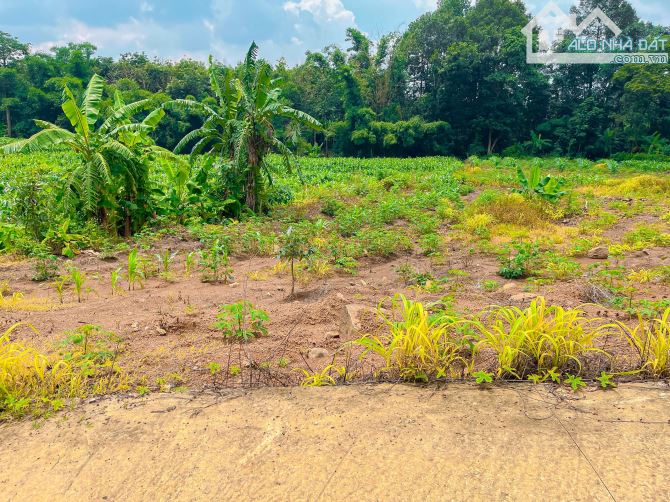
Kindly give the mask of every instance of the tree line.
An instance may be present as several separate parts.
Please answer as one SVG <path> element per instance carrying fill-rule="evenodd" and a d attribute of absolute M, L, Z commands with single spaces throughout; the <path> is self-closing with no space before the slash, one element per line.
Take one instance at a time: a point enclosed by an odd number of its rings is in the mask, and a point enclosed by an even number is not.
<path fill-rule="evenodd" d="M 632 154 L 670 154 L 670 78 L 666 65 L 565 65 L 539 66 L 526 64 L 526 39 L 521 30 L 531 18 L 521 0 L 479 0 L 472 6 L 468 0 L 441 0 L 436 10 L 419 17 L 402 33 L 391 33 L 375 41 L 356 28 L 347 29 L 345 48 L 332 45 L 318 52 L 307 52 L 304 62 L 291 68 L 282 60 L 266 68 L 268 82 L 281 82 L 281 105 L 319 119 L 324 128 L 310 128 L 279 114 L 271 114 L 272 128 L 277 134 L 263 141 L 262 150 L 277 150 L 276 139 L 304 154 L 364 156 L 481 155 L 494 154 L 543 156 L 548 155 L 595 157 Z M 28 45 L 6 33 L 0 33 L 0 109 L 5 113 L 0 135 L 26 138 L 37 131 L 36 118 L 70 128 L 61 111 L 63 89 L 68 88 L 76 100 L 84 94 L 86 84 L 97 73 L 106 83 L 106 98 L 101 98 L 101 110 L 114 109 L 113 95 L 129 103 L 149 99 L 158 106 L 171 101 L 201 104 L 175 107 L 155 127 L 156 144 L 172 151 L 190 131 L 201 130 L 213 111 L 221 111 L 221 100 L 212 87 L 208 65 L 195 60 L 163 61 L 138 53 L 122 54 L 118 59 L 96 56 L 96 48 L 88 43 L 53 48 L 50 53 L 30 53 Z M 667 36 L 667 28 L 641 21 L 627 0 L 581 0 L 573 10 L 580 22 L 598 5 L 623 30 L 622 37 L 651 40 Z M 232 78 L 244 81 L 245 61 L 224 70 Z M 613 35 L 596 24 L 591 35 L 600 39 Z"/>

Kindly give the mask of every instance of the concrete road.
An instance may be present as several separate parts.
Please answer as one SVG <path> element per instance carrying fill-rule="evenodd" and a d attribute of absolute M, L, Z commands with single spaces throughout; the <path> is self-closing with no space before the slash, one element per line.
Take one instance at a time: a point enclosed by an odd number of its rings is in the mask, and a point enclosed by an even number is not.
<path fill-rule="evenodd" d="M 16 501 L 140 501 L 215 500 L 318 501 L 429 501 L 498 500 L 521 501 L 670 501 L 670 387 L 661 383 L 622 386 L 613 391 L 589 391 L 578 394 L 543 386 L 512 385 L 485 390 L 462 384 L 426 388 L 398 385 L 357 386 L 320 389 L 264 389 L 249 391 L 229 391 L 220 395 L 155 395 L 143 398 L 108 399 L 88 404 L 40 423 L 24 422 L 0 426 L 0 499 Z"/>

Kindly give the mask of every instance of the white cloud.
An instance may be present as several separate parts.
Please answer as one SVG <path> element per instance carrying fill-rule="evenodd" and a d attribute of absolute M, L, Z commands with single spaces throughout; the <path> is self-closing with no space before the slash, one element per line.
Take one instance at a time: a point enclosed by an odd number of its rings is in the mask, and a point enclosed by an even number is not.
<path fill-rule="evenodd" d="M 301 0 L 297 2 L 290 0 L 284 3 L 283 8 L 286 12 L 290 12 L 297 15 L 303 12 L 309 12 L 318 23 L 344 22 L 354 26 L 355 22 L 355 16 L 353 12 L 345 8 L 341 0 Z"/>
<path fill-rule="evenodd" d="M 179 28 L 167 27 L 157 23 L 151 19 L 139 20 L 131 17 L 126 21 L 106 27 L 91 26 L 77 19 L 69 19 L 56 22 L 50 27 L 47 40 L 31 47 L 34 52 L 45 52 L 56 46 L 64 46 L 71 42 L 76 43 L 90 42 L 98 48 L 98 54 L 116 57 L 125 52 L 145 52 L 149 55 L 173 60 L 177 60 L 185 57 L 206 61 L 208 54 L 206 45 L 200 49 L 187 48 L 186 42 L 204 31 L 201 24 L 183 25 Z"/>
<path fill-rule="evenodd" d="M 215 30 L 215 24 L 207 19 L 204 19 L 203 21 L 203 25 L 207 30 L 209 32 L 213 34 Z"/>
<path fill-rule="evenodd" d="M 148 13 L 153 11 L 154 10 L 154 6 L 148 2 L 147 1 L 143 1 L 140 5 L 140 11 L 143 13 Z"/>
<path fill-rule="evenodd" d="M 79 43 L 88 42 L 92 43 L 102 50 L 109 49 L 117 46 L 141 48 L 143 41 L 147 39 L 146 26 L 133 18 L 127 21 L 112 27 L 92 27 L 76 19 L 71 19 L 54 28 L 56 39 L 47 41 L 34 45 L 34 50 L 38 52 L 47 50 L 54 46 L 66 45 L 68 43 Z"/>

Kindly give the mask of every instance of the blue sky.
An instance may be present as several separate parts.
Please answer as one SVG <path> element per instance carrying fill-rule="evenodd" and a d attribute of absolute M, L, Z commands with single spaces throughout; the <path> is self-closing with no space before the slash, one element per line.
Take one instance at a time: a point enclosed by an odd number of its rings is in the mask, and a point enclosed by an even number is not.
<path fill-rule="evenodd" d="M 345 28 L 355 25 L 374 39 L 387 32 L 402 29 L 419 15 L 434 8 L 437 0 L 136 0 L 93 1 L 89 0 L 1 0 L 0 5 L 0 29 L 32 43 L 34 50 L 46 50 L 53 45 L 74 42 L 90 41 L 99 47 L 98 54 L 115 57 L 124 52 L 143 51 L 150 55 L 173 59 L 188 57 L 205 60 L 210 53 L 220 60 L 235 64 L 242 56 L 253 39 L 261 46 L 261 54 L 273 62 L 283 55 L 291 65 L 301 61 L 306 50 L 318 50 L 331 43 L 343 43 Z M 642 18 L 658 24 L 670 25 L 670 8 L 666 0 L 632 0 Z M 538 12 L 544 5 L 546 0 L 527 0 L 530 12 Z M 567 9 L 572 0 L 557 0 L 558 4 Z"/>

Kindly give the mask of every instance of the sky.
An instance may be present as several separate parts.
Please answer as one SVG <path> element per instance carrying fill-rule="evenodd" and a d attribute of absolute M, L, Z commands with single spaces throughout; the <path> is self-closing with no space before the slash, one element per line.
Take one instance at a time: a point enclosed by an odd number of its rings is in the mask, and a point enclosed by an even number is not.
<path fill-rule="evenodd" d="M 83 0 L 0 0 L 0 29 L 30 43 L 34 51 L 45 51 L 55 45 L 87 41 L 97 46 L 99 55 L 116 57 L 125 52 L 145 52 L 151 56 L 175 60 L 185 57 L 206 60 L 209 54 L 222 61 L 233 64 L 240 60 L 253 39 L 261 46 L 261 55 L 273 62 L 283 56 L 291 66 L 302 61 L 306 50 L 316 51 L 332 43 L 343 45 L 346 27 L 355 26 L 374 39 L 387 32 L 405 29 L 418 16 L 435 8 L 437 0 L 130 0 L 99 1 Z M 659 24 L 670 25 L 670 7 L 667 0 L 631 0 L 641 18 Z M 545 0 L 526 0 L 530 12 L 536 13 L 546 4 Z M 573 0 L 556 0 L 558 4 L 568 10 Z"/>

